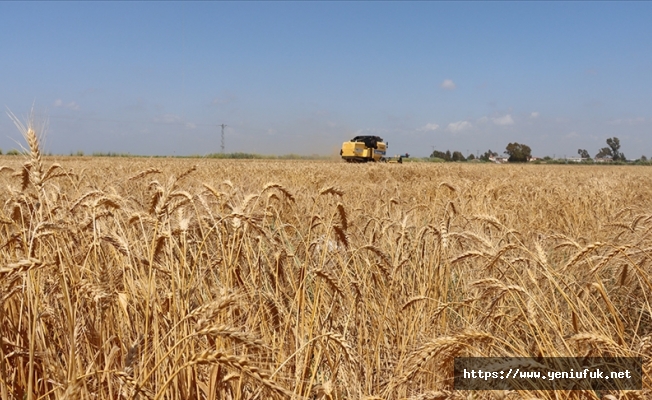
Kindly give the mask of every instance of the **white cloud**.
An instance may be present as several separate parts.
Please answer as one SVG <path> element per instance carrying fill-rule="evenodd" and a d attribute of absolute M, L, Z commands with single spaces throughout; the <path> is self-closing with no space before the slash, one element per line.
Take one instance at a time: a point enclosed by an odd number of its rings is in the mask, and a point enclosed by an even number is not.
<path fill-rule="evenodd" d="M 189 129 L 194 129 L 196 128 L 196 124 L 191 122 L 187 122 L 185 125 L 186 128 Z"/>
<path fill-rule="evenodd" d="M 424 126 L 420 128 L 418 128 L 418 131 L 434 131 L 438 129 L 439 127 L 439 125 L 435 123 L 429 123 Z"/>
<path fill-rule="evenodd" d="M 443 81 L 440 86 L 444 89 L 447 90 L 454 90 L 456 89 L 456 85 L 451 79 L 447 79 Z"/>
<path fill-rule="evenodd" d="M 506 116 L 500 117 L 492 118 L 492 121 L 497 125 L 505 126 L 508 125 L 512 125 L 514 124 L 514 120 L 512 118 L 510 114 L 504 115 Z"/>
<path fill-rule="evenodd" d="M 467 121 L 459 121 L 457 122 L 449 123 L 447 127 L 448 130 L 455 133 L 472 127 L 471 123 Z"/>
<path fill-rule="evenodd" d="M 532 112 L 530 115 L 531 118 L 538 118 L 540 114 L 539 112 Z"/>
<path fill-rule="evenodd" d="M 172 114 L 164 114 L 159 117 L 155 117 L 154 120 L 156 122 L 160 122 L 168 124 L 180 123 L 182 122 L 182 118 L 178 115 Z"/>
<path fill-rule="evenodd" d="M 72 110 L 79 110 L 79 105 L 75 102 L 73 101 L 66 104 L 60 99 L 58 99 L 53 102 L 54 107 L 61 107 L 66 108 Z"/>
<path fill-rule="evenodd" d="M 233 93 L 229 91 L 227 91 L 222 93 L 219 97 L 215 97 L 212 101 L 211 103 L 214 105 L 221 106 L 233 103 L 237 100 L 237 96 Z"/>
<path fill-rule="evenodd" d="M 608 124 L 613 125 L 631 125 L 640 124 L 645 122 L 645 118 L 643 117 L 636 117 L 638 118 L 618 119 L 612 120 L 608 122 Z"/>
<path fill-rule="evenodd" d="M 566 138 L 570 139 L 579 137 L 579 135 L 576 131 L 572 131 L 565 135 L 565 139 Z"/>

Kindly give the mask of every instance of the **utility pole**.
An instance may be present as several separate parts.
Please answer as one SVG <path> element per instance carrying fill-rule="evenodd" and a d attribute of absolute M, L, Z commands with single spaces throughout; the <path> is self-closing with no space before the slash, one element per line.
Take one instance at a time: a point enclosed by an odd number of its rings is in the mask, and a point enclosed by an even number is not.
<path fill-rule="evenodd" d="M 224 154 L 225 146 L 224 130 L 227 125 L 225 124 L 221 124 L 221 153 Z"/>

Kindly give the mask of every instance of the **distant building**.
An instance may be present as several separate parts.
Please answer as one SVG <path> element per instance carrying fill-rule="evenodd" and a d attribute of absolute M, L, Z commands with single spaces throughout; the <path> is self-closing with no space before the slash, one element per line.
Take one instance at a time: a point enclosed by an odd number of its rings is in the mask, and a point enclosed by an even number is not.
<path fill-rule="evenodd" d="M 496 163 L 507 163 L 508 161 L 508 157 L 500 156 L 490 156 L 489 159 L 489 161 Z"/>
<path fill-rule="evenodd" d="M 596 163 L 602 163 L 613 162 L 613 160 L 612 156 L 608 155 L 606 156 L 600 157 L 596 157 L 595 160 Z"/>

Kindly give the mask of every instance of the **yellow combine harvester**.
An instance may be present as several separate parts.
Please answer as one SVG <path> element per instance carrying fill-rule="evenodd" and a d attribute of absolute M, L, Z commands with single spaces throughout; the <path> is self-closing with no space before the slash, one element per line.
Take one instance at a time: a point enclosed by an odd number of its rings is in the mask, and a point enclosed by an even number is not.
<path fill-rule="evenodd" d="M 347 142 L 343 142 L 340 154 L 345 161 L 350 162 L 367 162 L 371 161 L 375 162 L 380 161 L 387 161 L 386 154 L 388 143 L 383 142 L 383 139 L 377 136 L 357 136 Z"/>

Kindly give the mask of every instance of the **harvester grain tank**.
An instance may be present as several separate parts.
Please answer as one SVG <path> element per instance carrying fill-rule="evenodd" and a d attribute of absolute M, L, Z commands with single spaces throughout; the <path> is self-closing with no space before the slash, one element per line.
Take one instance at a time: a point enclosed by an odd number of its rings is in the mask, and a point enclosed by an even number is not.
<path fill-rule="evenodd" d="M 377 136 L 357 136 L 347 142 L 343 142 L 340 154 L 345 161 L 350 162 L 367 162 L 371 161 L 375 162 L 380 161 L 386 161 L 386 155 L 388 144 L 383 141 L 383 139 Z"/>

